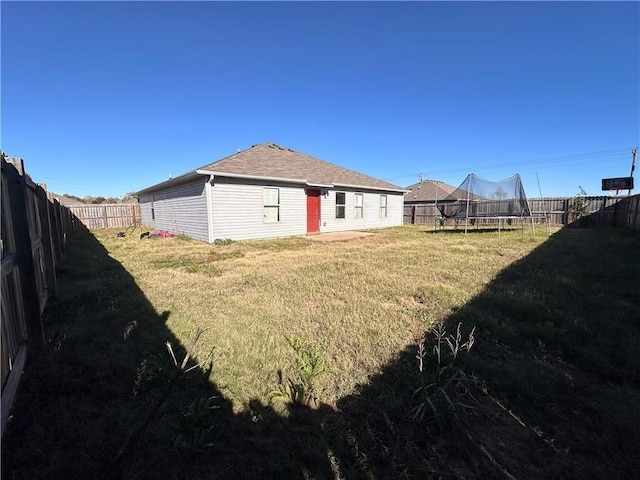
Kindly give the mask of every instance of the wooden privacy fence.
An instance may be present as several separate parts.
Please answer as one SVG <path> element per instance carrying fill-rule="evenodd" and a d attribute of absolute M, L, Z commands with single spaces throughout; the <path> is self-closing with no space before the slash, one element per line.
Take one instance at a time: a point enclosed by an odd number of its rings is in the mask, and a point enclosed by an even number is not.
<path fill-rule="evenodd" d="M 44 351 L 45 341 L 42 314 L 48 300 L 56 295 L 56 282 L 55 269 L 64 257 L 66 237 L 69 227 L 67 210 L 40 185 L 35 184 L 25 172 L 23 160 L 6 157 L 2 152 L 1 179 L 1 314 L 0 369 L 2 383 L 1 400 L 1 428 L 3 433 L 27 354 L 38 355 Z"/>
<path fill-rule="evenodd" d="M 529 199 L 529 206 L 537 222 L 543 222 L 545 217 L 549 218 L 551 225 L 567 225 L 600 226 L 640 228 L 639 210 L 640 194 L 629 197 L 618 197 L 602 196 L 580 197 Z M 426 204 L 404 205 L 404 224 L 426 224 L 433 225 L 436 219 L 441 216 L 434 203 L 424 203 Z M 479 202 L 478 206 L 483 212 L 500 211 L 507 211 L 509 207 L 509 200 L 501 201 L 490 200 L 485 202 Z M 584 217 L 579 215 L 580 211 L 584 212 Z"/>
<path fill-rule="evenodd" d="M 139 225 L 141 219 L 140 208 L 140 204 L 98 204 L 96 205 L 77 205 L 67 206 L 67 212 L 70 224 L 72 229 L 86 228 L 91 229 L 114 228 L 125 228 L 134 225 Z"/>
<path fill-rule="evenodd" d="M 633 196 L 620 198 L 622 199 L 612 207 L 610 206 L 607 211 L 602 213 L 606 218 L 610 218 L 614 226 L 625 226 L 636 230 L 640 230 L 640 193 Z M 592 221 L 592 219 L 590 215 L 587 220 Z"/>
<path fill-rule="evenodd" d="M 638 194 L 631 197 L 591 196 L 580 197 L 537 199 L 528 201 L 533 214 L 549 214 L 550 224 L 563 225 L 575 224 L 579 225 L 621 227 L 629 226 L 633 228 L 633 224 L 628 222 L 626 218 L 629 208 L 634 202 L 629 199 L 638 198 Z M 580 217 L 580 210 L 584 211 L 584 216 Z M 637 200 L 636 201 L 636 216 L 637 214 Z"/>

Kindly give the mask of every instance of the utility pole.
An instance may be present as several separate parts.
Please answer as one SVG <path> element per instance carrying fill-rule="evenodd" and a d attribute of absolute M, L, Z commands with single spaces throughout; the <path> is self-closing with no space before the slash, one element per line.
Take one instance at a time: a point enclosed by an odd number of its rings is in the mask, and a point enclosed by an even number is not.
<path fill-rule="evenodd" d="M 637 147 L 633 149 L 632 154 L 632 164 L 630 176 L 631 178 L 631 182 L 633 182 L 634 171 L 635 167 L 636 157 L 638 148 Z M 628 196 L 632 195 L 631 194 L 631 189 L 629 189 L 628 192 Z"/>
<path fill-rule="evenodd" d="M 423 181 L 423 174 L 421 173 L 419 173 L 419 182 L 422 183 Z"/>

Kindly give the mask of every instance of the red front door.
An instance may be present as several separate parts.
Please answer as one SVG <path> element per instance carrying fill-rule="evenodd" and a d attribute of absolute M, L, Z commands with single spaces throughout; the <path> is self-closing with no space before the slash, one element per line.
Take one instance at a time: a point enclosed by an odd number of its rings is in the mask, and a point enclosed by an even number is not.
<path fill-rule="evenodd" d="M 307 234 L 319 233 L 320 217 L 320 190 L 307 190 Z"/>

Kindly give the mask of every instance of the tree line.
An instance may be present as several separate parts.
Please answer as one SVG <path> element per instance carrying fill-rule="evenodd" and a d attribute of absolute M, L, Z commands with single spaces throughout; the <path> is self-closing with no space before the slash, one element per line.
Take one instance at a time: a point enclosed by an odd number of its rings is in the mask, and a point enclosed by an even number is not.
<path fill-rule="evenodd" d="M 66 193 L 62 195 L 63 199 L 67 199 L 73 201 L 74 203 L 91 204 L 103 204 L 126 203 L 137 203 L 137 199 L 135 196 L 135 192 L 130 192 L 121 197 L 112 197 L 94 196 L 90 196 L 80 197 Z"/>

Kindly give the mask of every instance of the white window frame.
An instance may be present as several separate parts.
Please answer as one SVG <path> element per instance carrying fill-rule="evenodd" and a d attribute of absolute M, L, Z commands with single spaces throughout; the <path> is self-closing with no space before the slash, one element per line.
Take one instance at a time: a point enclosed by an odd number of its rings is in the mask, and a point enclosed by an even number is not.
<path fill-rule="evenodd" d="M 278 223 L 280 220 L 280 188 L 276 187 L 263 187 L 263 223 Z M 275 212 L 275 215 L 272 213 Z"/>
<path fill-rule="evenodd" d="M 354 196 L 354 219 L 359 219 L 364 218 L 364 194 L 362 193 L 355 193 Z"/>
<path fill-rule="evenodd" d="M 380 197 L 380 218 L 387 218 L 388 214 L 388 196 L 385 194 L 381 194 Z"/>
<path fill-rule="evenodd" d="M 336 209 L 335 210 L 335 218 L 338 219 L 345 219 L 346 217 L 346 192 L 335 192 L 336 197 L 335 204 Z M 338 196 L 340 193 L 343 197 L 343 203 L 338 203 Z M 343 209 L 341 211 L 342 215 L 340 217 L 338 209 L 339 208 Z"/>

